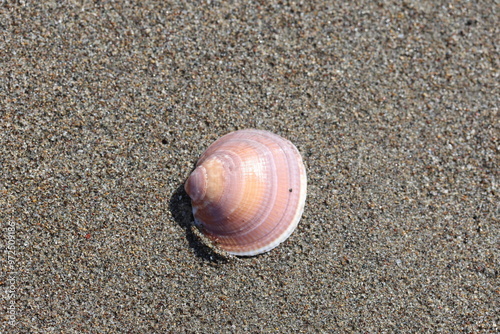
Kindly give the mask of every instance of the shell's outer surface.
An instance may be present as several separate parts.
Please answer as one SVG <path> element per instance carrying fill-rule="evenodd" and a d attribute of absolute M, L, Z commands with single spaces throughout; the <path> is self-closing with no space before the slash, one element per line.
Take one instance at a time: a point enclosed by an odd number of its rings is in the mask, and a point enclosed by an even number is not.
<path fill-rule="evenodd" d="M 201 156 L 196 167 L 185 184 L 185 190 L 191 198 L 195 223 L 200 227 L 202 232 L 219 247 L 231 254 L 243 256 L 251 256 L 266 252 L 274 248 L 289 237 L 296 227 L 303 212 L 306 196 L 307 180 L 305 168 L 298 150 L 290 141 L 267 131 L 249 129 L 232 132 L 222 137 L 212 144 Z"/>

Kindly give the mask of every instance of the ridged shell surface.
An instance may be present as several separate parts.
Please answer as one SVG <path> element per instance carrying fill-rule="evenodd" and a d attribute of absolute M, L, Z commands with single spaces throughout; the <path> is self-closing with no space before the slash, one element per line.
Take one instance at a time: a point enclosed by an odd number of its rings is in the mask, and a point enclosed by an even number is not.
<path fill-rule="evenodd" d="M 232 132 L 222 137 L 212 144 L 201 156 L 195 169 L 189 177 L 185 185 L 185 190 L 191 198 L 195 223 L 200 227 L 201 231 L 219 247 L 231 254 L 242 256 L 251 256 L 266 252 L 274 248 L 289 237 L 296 227 L 303 212 L 306 196 L 307 180 L 305 168 L 299 152 L 291 142 L 268 131 L 248 129 Z"/>

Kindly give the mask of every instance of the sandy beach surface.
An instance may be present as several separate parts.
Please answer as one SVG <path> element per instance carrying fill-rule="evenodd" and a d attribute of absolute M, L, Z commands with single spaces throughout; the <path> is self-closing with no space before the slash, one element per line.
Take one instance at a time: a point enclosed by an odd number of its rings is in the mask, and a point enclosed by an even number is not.
<path fill-rule="evenodd" d="M 0 332 L 5 333 L 500 333 L 499 108 L 499 67 L 500 5 L 495 1 L 82 1 L 4 1 L 0 3 L 0 175 L 1 269 Z M 292 237 L 271 252 L 251 258 L 226 259 L 202 244 L 190 228 L 193 218 L 183 185 L 201 153 L 215 140 L 228 132 L 248 127 L 271 131 L 291 140 L 301 152 L 308 172 L 308 196 L 303 217 Z"/>

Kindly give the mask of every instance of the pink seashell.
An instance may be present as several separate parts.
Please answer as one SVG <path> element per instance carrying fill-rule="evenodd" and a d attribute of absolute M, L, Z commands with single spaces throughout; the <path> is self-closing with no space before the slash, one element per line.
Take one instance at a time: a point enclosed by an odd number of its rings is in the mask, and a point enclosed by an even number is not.
<path fill-rule="evenodd" d="M 231 254 L 242 256 L 251 256 L 266 252 L 274 248 L 289 237 L 296 227 L 303 212 L 306 196 L 307 180 L 305 168 L 299 152 L 291 142 L 270 132 L 252 129 L 231 132 L 217 140 L 202 154 L 195 169 L 189 177 L 185 185 L 185 190 L 191 198 L 195 222 L 200 228 L 203 234 L 213 241 L 217 246 Z"/>

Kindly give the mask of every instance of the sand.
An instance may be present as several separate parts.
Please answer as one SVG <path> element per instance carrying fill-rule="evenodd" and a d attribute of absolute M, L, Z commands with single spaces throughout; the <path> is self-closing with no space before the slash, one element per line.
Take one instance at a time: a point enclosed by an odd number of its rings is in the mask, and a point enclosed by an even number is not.
<path fill-rule="evenodd" d="M 500 327 L 499 116 L 499 6 L 497 2 L 433 1 L 408 2 L 388 1 L 219 2 L 113 1 L 25 2 L 0 4 L 0 212 L 2 250 L 0 285 L 2 289 L 0 332 L 11 333 L 499 333 Z M 226 260 L 201 243 L 191 231 L 190 202 L 182 187 L 200 154 L 219 136 L 243 128 L 267 129 L 293 141 L 302 154 L 308 171 L 308 196 L 303 217 L 292 237 L 273 251 L 257 257 Z"/>

